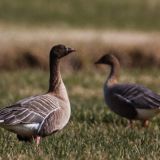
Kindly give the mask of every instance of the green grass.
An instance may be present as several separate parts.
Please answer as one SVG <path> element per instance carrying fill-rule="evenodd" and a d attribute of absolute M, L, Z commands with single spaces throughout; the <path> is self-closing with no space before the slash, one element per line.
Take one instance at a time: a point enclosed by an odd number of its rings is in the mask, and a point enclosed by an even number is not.
<path fill-rule="evenodd" d="M 160 30 L 160 23 L 159 19 L 160 15 L 160 0 L 140 0 L 142 1 L 136 0 L 132 1 L 126 0 L 116 1 L 118 0 L 93 0 L 95 1 L 90 0 L 84 1 L 86 0 L 70 0 L 66 2 L 65 0 L 31 0 L 24 1 L 20 0 L 13 0 L 15 1 L 7 0 L 0 0 L 0 23 L 14 23 L 19 25 L 23 24 L 23 25 L 27 24 L 43 26 L 67 26 L 83 28 L 81 27 L 106 28 L 126 29 L 151 30 Z"/>
<path fill-rule="evenodd" d="M 159 159 L 160 154 L 159 150 L 160 146 L 160 131 L 159 127 L 160 123 L 160 117 L 155 117 L 151 122 L 149 128 L 142 128 L 138 122 L 135 123 L 135 127 L 132 129 L 127 127 L 127 120 L 119 117 L 113 113 L 110 112 L 104 103 L 102 95 L 102 86 L 106 76 L 106 68 L 105 71 L 101 70 L 96 70 L 96 72 L 90 71 L 86 71 L 74 73 L 67 73 L 63 72 L 64 81 L 68 90 L 72 109 L 72 115 L 69 123 L 62 131 L 43 139 L 38 149 L 34 143 L 22 143 L 17 140 L 15 134 L 9 132 L 2 129 L 0 129 L 0 158 L 5 159 L 17 159 L 21 160 L 32 159 L 40 160 L 49 159 L 70 159 L 93 159 L 91 160 L 116 159 L 122 160 L 131 159 L 151 159 L 155 160 Z M 8 72 L 1 71 L 0 82 L 0 106 L 5 106 L 15 102 L 20 99 L 28 96 L 46 92 L 48 85 L 48 73 L 40 70 L 20 70 L 22 71 Z M 139 69 L 122 71 L 121 82 L 134 82 L 143 84 L 157 92 L 160 92 L 159 85 L 160 78 L 158 69 Z"/>

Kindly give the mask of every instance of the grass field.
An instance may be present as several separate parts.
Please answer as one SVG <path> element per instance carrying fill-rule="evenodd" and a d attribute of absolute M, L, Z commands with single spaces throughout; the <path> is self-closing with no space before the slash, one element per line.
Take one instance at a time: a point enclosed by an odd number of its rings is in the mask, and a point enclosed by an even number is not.
<path fill-rule="evenodd" d="M 159 127 L 160 123 L 160 117 L 154 118 L 150 124 L 149 128 L 141 128 L 140 123 L 136 123 L 133 129 L 127 127 L 127 121 L 110 112 L 107 108 L 103 101 L 102 92 L 102 86 L 107 74 L 107 69 L 100 68 L 96 69 L 92 67 L 90 71 L 70 72 L 63 72 L 63 76 L 70 98 L 72 110 L 72 115 L 69 123 L 62 131 L 42 140 L 42 142 L 37 149 L 36 145 L 31 143 L 24 143 L 17 141 L 16 136 L 0 128 L 0 159 L 10 159 L 23 160 L 32 159 L 36 160 L 61 159 L 66 159 L 70 160 L 79 159 L 90 159 L 95 160 L 112 159 L 127 160 L 125 159 L 155 160 L 159 159 L 160 155 L 159 149 L 160 147 L 160 131 Z M 38 70 L 32 70 L 24 69 L 26 70 L 8 71 L 1 71 L 0 82 L 0 106 L 6 106 L 20 99 L 28 96 L 46 92 L 48 85 L 48 74 L 46 71 Z M 143 69 L 122 70 L 121 82 L 134 82 L 143 84 L 157 92 L 160 92 L 159 86 L 160 78 L 158 69 L 152 68 L 154 69 Z"/>
<path fill-rule="evenodd" d="M 136 0 L 132 1 L 124 0 L 119 1 L 115 0 L 93 0 L 95 1 L 87 0 L 88 1 L 80 0 L 76 1 L 72 0 L 67 1 L 63 0 L 53 0 L 55 1 L 47 0 L 48 1 L 42 0 L 33 0 L 35 1 L 30 0 L 26 1 L 16 0 L 13 1 L 9 0 L 0 0 L 0 23 L 9 24 L 27 25 L 44 26 L 58 26 L 58 28 L 61 26 L 84 28 L 88 28 L 88 27 L 101 29 L 102 28 L 122 29 L 143 30 L 160 30 L 160 23 L 159 19 L 160 15 L 160 0 L 140 0 L 142 1 Z"/>
<path fill-rule="evenodd" d="M 160 39 L 159 37 L 160 23 L 159 19 L 160 15 L 160 0 L 136 0 L 132 1 L 124 0 L 119 1 L 113 0 L 86 0 L 71 1 L 59 0 L 29 0 L 25 1 L 19 0 L 0 0 L 0 32 L 1 36 L 0 41 L 0 107 L 9 105 L 25 97 L 38 94 L 45 93 L 48 88 L 48 54 L 50 49 L 54 44 L 61 43 L 65 44 L 76 49 L 77 53 L 63 61 L 62 69 L 64 81 L 68 90 L 71 103 L 72 111 L 70 122 L 62 131 L 43 139 L 38 149 L 34 143 L 25 143 L 19 142 L 14 134 L 0 128 L 0 159 L 9 160 L 62 160 L 124 160 L 157 160 L 160 156 L 160 131 L 159 127 L 160 123 L 159 115 L 152 120 L 148 128 L 142 128 L 140 123 L 136 122 L 133 129 L 127 128 L 128 124 L 127 120 L 119 117 L 109 111 L 103 100 L 102 88 L 107 73 L 106 68 L 95 68 L 92 63 L 101 55 L 113 51 L 119 58 L 123 67 L 129 67 L 122 71 L 121 82 L 134 82 L 142 84 L 159 93 L 160 93 L 159 85 L 160 79 L 159 73 L 160 59 Z"/>

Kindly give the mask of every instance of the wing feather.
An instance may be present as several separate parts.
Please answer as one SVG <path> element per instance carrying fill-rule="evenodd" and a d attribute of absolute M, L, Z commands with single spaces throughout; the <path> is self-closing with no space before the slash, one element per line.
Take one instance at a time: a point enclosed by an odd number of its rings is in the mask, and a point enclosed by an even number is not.
<path fill-rule="evenodd" d="M 145 109 L 149 109 L 160 108 L 160 95 L 157 94 L 153 92 L 147 88 L 144 87 L 140 85 L 132 84 L 121 84 L 119 85 L 118 85 L 114 88 L 113 89 L 116 94 L 121 96 L 123 99 L 127 100 L 136 108 Z"/>
<path fill-rule="evenodd" d="M 48 116 L 49 115 L 58 109 L 59 109 L 59 103 L 58 101 L 59 99 L 53 96 L 49 95 L 42 95 L 38 96 L 30 97 L 27 99 L 27 98 L 23 100 L 19 101 L 14 105 L 4 108 L 0 110 L 0 122 L 3 122 L 0 124 L 7 125 L 23 124 L 32 123 L 43 123 L 43 122 Z"/>

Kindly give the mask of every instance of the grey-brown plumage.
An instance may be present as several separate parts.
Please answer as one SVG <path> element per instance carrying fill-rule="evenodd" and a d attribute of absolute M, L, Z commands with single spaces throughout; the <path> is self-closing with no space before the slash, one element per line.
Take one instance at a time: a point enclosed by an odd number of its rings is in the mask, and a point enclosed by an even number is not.
<path fill-rule="evenodd" d="M 56 45 L 51 49 L 50 54 L 50 76 L 48 93 L 23 99 L 19 101 L 13 105 L 6 107 L 0 110 L 0 126 L 12 132 L 16 133 L 19 140 L 30 141 L 35 138 L 38 145 L 40 137 L 44 137 L 49 135 L 57 131 L 62 129 L 68 122 L 70 117 L 70 104 L 66 89 L 61 77 L 59 63 L 61 58 L 76 50 L 70 49 L 72 48 L 67 48 L 63 45 Z"/>
<path fill-rule="evenodd" d="M 130 122 L 137 119 L 142 121 L 144 126 L 148 124 L 148 120 L 150 119 L 160 112 L 160 95 L 157 94 L 153 92 L 149 89 L 141 85 L 135 84 L 119 84 L 118 82 L 120 66 L 118 59 L 113 55 L 111 54 L 107 54 L 103 56 L 95 63 L 98 64 L 106 64 L 110 66 L 111 70 L 106 82 L 105 81 L 104 88 L 104 95 L 105 101 L 108 106 L 111 110 L 117 114 L 130 120 Z"/>

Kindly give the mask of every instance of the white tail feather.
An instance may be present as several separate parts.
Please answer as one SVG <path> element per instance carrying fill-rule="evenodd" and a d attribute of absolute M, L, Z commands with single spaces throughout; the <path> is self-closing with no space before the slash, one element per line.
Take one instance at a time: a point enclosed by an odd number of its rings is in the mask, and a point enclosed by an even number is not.
<path fill-rule="evenodd" d="M 0 120 L 0 123 L 3 123 L 4 121 L 5 120 Z"/>

